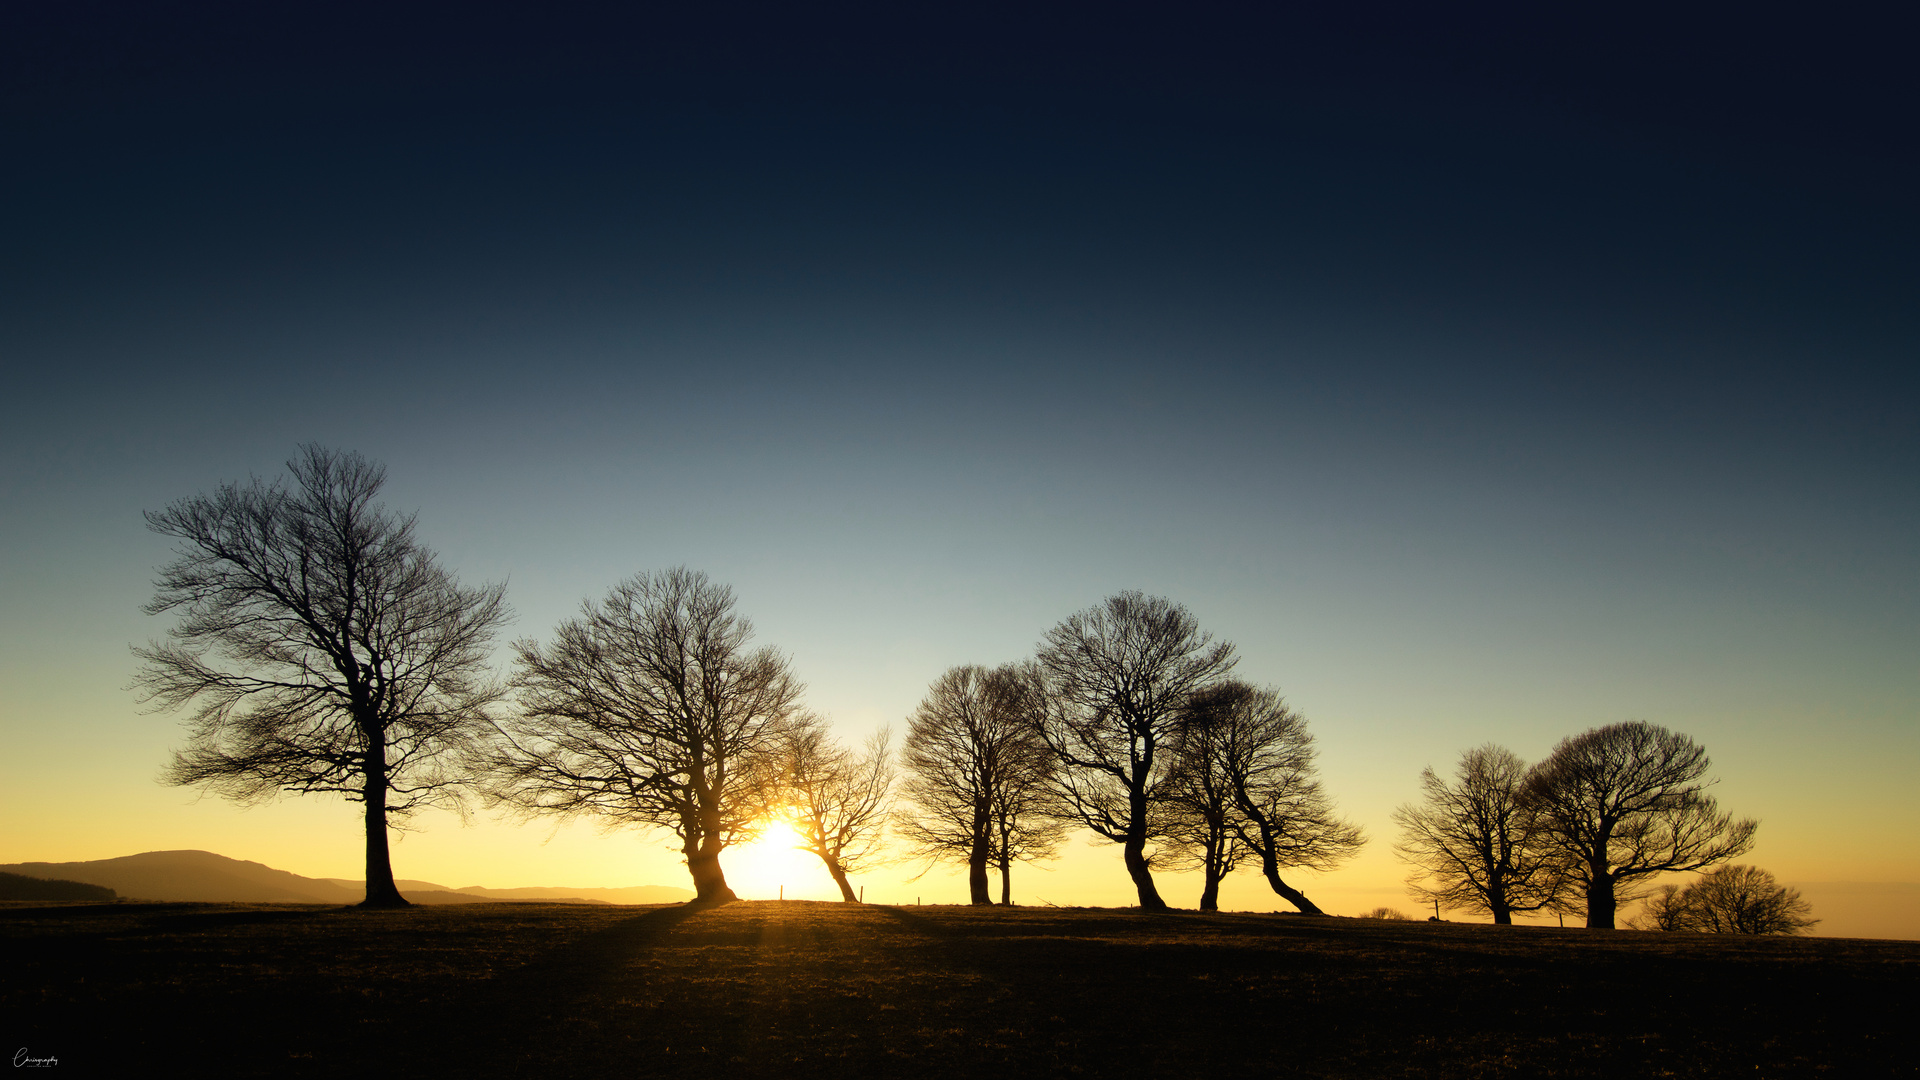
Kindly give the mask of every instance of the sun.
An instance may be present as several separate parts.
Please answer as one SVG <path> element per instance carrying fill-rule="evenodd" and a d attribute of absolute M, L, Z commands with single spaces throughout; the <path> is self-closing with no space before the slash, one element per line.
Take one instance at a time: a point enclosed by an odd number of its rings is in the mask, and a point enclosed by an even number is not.
<path fill-rule="evenodd" d="M 838 892 L 819 857 L 798 848 L 801 838 L 786 820 L 775 818 L 763 827 L 758 838 L 750 843 L 727 847 L 721 854 L 721 864 L 730 887 L 743 899 L 756 900 L 789 899 L 830 900 L 839 898 Z"/>

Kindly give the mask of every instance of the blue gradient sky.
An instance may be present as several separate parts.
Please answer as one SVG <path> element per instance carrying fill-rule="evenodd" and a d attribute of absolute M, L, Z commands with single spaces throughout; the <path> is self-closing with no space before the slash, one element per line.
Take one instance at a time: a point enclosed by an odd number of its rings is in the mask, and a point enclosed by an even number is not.
<path fill-rule="evenodd" d="M 351 809 L 285 803 L 244 811 L 153 783 L 179 726 L 134 705 L 128 647 L 165 631 L 138 611 L 168 550 L 139 512 L 279 464 L 304 440 L 353 449 L 388 463 L 390 505 L 420 511 L 420 532 L 466 580 L 508 580 L 518 635 L 537 636 L 625 575 L 685 563 L 725 582 L 850 738 L 901 719 L 946 666 L 1023 658 L 1047 626 L 1121 588 L 1171 596 L 1241 650 L 1243 676 L 1280 686 L 1314 724 L 1330 789 L 1375 841 L 1349 870 L 1313 879 L 1336 910 L 1402 901 L 1388 813 L 1466 747 L 1494 739 L 1533 760 L 1566 734 L 1632 717 L 1690 733 L 1710 748 L 1725 806 L 1764 820 L 1754 860 L 1787 880 L 1919 882 L 1920 467 L 1913 78 L 1882 27 L 1836 15 L 1821 25 L 1411 17 L 1386 7 L 1350 16 L 1102 15 L 794 13 L 743 5 L 691 22 L 588 11 L 524 22 L 501 16 L 103 4 L 96 17 L 9 14 L 0 336 L 8 386 L 0 419 L 0 703 L 6 860 L 98 858 L 157 848 L 206 848 L 322 877 L 358 873 Z M 481 819 L 431 822 L 396 851 L 396 874 L 457 885 L 677 883 L 683 874 L 658 842 Z M 1126 902 L 1117 854 L 1089 851 L 1034 882 L 1054 902 Z M 870 876 L 877 898 L 941 886 Z M 1249 882 L 1227 900 L 1272 907 Z"/>

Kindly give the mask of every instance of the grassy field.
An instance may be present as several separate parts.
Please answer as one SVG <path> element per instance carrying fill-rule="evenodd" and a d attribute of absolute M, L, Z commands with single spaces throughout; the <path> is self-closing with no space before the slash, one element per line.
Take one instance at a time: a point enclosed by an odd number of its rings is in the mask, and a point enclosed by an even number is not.
<path fill-rule="evenodd" d="M 722 1077 L 1297 1076 L 1375 1077 L 1920 1075 L 1920 1054 L 1901 1032 L 1920 1011 L 1920 943 L 1834 939 L 1758 939 L 1252 915 L 1146 914 L 1126 910 L 911 908 L 755 901 L 709 910 L 498 904 L 376 912 L 293 906 L 125 904 L 0 908 L 7 960 L 0 982 L 7 1052 L 58 1058 L 62 1075 L 142 1071 L 172 1061 L 199 1075 L 333 1075 L 370 1066 L 383 1075 Z"/>

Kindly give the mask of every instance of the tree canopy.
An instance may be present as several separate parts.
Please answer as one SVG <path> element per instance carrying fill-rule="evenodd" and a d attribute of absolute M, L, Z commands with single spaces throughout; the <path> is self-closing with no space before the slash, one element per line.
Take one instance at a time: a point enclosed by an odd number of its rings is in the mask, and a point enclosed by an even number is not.
<path fill-rule="evenodd" d="M 1732 863 L 1706 872 L 1687 886 L 1663 885 L 1652 895 L 1638 924 L 1649 929 L 1757 935 L 1792 935 L 1806 932 L 1821 920 L 1810 918 L 1811 906 L 1795 889 L 1780 885 L 1769 871 L 1753 866 Z"/>
<path fill-rule="evenodd" d="M 1702 869 L 1748 851 L 1759 823 L 1721 813 L 1712 797 L 1704 793 L 1709 762 L 1705 749 L 1688 737 L 1645 722 L 1631 721 L 1593 729 L 1562 741 L 1549 756 L 1529 772 L 1522 789 L 1524 799 L 1544 824 L 1547 838 L 1566 858 L 1569 871 L 1585 893 L 1589 928 L 1613 928 L 1618 904 L 1637 895 L 1634 886 L 1654 874 Z"/>
<path fill-rule="evenodd" d="M 389 824 L 426 805 L 460 809 L 478 748 L 491 728 L 488 709 L 500 694 L 488 671 L 490 642 L 509 615 L 500 585 L 463 589 L 414 536 L 415 518 L 394 515 L 376 502 L 385 469 L 356 455 L 308 444 L 287 466 L 291 481 L 232 483 L 145 515 L 152 530 L 179 540 L 176 560 L 161 571 L 148 614 L 181 613 L 166 642 L 135 651 L 144 663 L 135 684 L 158 709 L 190 708 L 187 745 L 176 752 L 162 779 L 247 802 L 284 792 L 337 794 L 365 806 L 367 905 L 405 905 L 393 882 L 388 846 Z"/>
<path fill-rule="evenodd" d="M 1152 881 L 1148 854 L 1156 803 L 1175 763 L 1171 750 L 1188 697 L 1229 673 L 1237 660 L 1231 643 L 1214 641 L 1183 606 L 1128 590 L 1068 618 L 1047 632 L 1037 653 L 1048 702 L 1035 729 L 1055 760 L 1054 785 L 1068 814 L 1094 833 L 1122 846 L 1123 860 L 1143 908 L 1163 911 L 1167 906 Z"/>
<path fill-rule="evenodd" d="M 1009 903 L 1011 864 L 1017 860 L 1048 857 L 1064 833 L 1048 783 L 1053 763 L 1035 729 L 1034 716 L 1043 705 L 1036 674 L 1030 666 L 1006 665 L 991 669 L 965 664 L 951 669 L 936 679 L 910 717 L 902 757 L 905 774 L 896 834 L 909 844 L 912 857 L 959 862 L 967 867 L 971 904 L 990 904 L 989 868 L 1001 870 L 1001 903 Z"/>
<path fill-rule="evenodd" d="M 519 664 L 513 682 L 520 710 L 500 725 L 501 743 L 494 757 L 493 799 L 524 812 L 595 816 L 607 822 L 663 828 L 677 837 L 701 902 L 733 900 L 719 861 L 723 848 L 752 836 L 777 804 L 783 741 L 800 721 L 801 685 L 790 675 L 787 659 L 771 648 L 749 649 L 751 623 L 735 613 L 733 592 L 697 572 L 678 568 L 628 579 L 559 627 L 549 645 L 525 639 L 515 644 Z"/>
<path fill-rule="evenodd" d="M 1305 914 L 1324 914 L 1318 906 L 1281 875 L 1286 868 L 1330 869 L 1356 854 L 1366 841 L 1362 829 L 1339 817 L 1316 772 L 1314 745 L 1303 715 L 1289 707 L 1278 692 L 1231 680 L 1197 696 L 1188 721 L 1200 730 L 1187 740 L 1189 768 L 1211 777 L 1209 783 L 1226 796 L 1224 820 L 1235 842 L 1255 860 L 1272 890 Z"/>
<path fill-rule="evenodd" d="M 1395 853 L 1417 869 L 1409 884 L 1414 895 L 1449 909 L 1463 909 L 1491 915 L 1496 923 L 1511 924 L 1513 913 L 1557 909 L 1567 887 L 1566 855 L 1547 835 L 1545 819 L 1520 796 L 1528 766 L 1516 755 L 1502 747 L 1488 744 L 1463 752 L 1453 781 L 1442 780 L 1430 767 L 1421 774 L 1422 802 L 1400 806 L 1393 815 L 1402 832 Z"/>
<path fill-rule="evenodd" d="M 790 817 L 803 849 L 819 857 L 846 903 L 858 899 L 848 876 L 885 859 L 881 844 L 892 807 L 894 772 L 890 732 L 884 729 L 870 738 L 858 753 L 840 744 L 818 721 L 796 725 L 784 740 L 781 758 L 781 811 Z"/>

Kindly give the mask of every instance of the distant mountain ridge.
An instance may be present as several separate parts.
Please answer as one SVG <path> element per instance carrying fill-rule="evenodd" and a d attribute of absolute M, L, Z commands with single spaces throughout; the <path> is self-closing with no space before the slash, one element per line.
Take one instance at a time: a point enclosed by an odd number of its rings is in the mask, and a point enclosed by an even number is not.
<path fill-rule="evenodd" d="M 364 884 L 356 879 L 312 879 L 254 862 L 232 859 L 203 850 L 149 852 L 104 860 L 59 863 L 37 862 L 0 865 L 0 871 L 38 879 L 78 882 L 110 888 L 122 898 L 164 901 L 277 903 L 358 904 L 364 897 Z M 605 904 L 657 904 L 685 902 L 694 896 L 691 890 L 662 886 L 569 889 L 549 887 L 491 889 L 475 886 L 458 889 L 418 880 L 398 880 L 397 884 L 405 898 L 419 904 L 455 904 L 519 900 Z"/>

